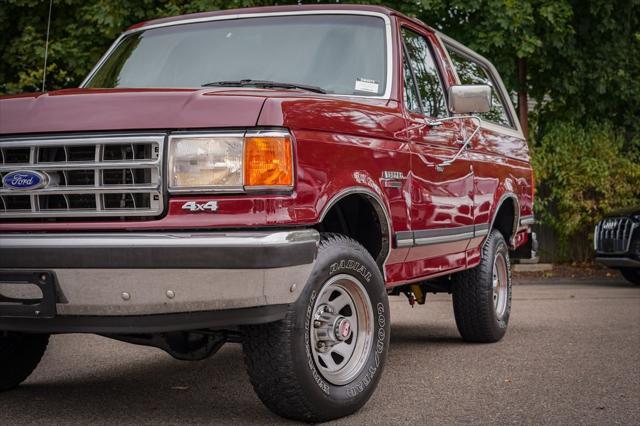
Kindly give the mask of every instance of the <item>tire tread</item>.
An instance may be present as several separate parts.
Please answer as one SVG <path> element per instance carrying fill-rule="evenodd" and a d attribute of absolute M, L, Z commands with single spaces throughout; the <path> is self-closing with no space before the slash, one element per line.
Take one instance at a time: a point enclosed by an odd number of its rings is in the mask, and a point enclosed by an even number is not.
<path fill-rule="evenodd" d="M 295 327 L 296 319 L 295 312 L 291 309 L 284 319 L 276 322 L 246 327 L 243 345 L 244 358 L 251 384 L 261 401 L 273 412 L 283 417 L 300 421 L 313 422 L 329 420 L 336 418 L 335 413 L 320 412 L 314 409 L 312 402 L 306 398 L 304 390 L 295 376 L 294 361 L 291 347 L 292 333 L 299 332 Z M 371 262 L 376 265 L 371 256 L 358 242 L 341 234 L 329 233 L 322 233 L 318 251 L 324 250 L 336 245 L 347 246 L 350 250 L 371 258 Z"/>
<path fill-rule="evenodd" d="M 496 330 L 492 288 L 491 286 L 493 263 L 496 247 L 501 243 L 506 245 L 502 234 L 494 229 L 489 235 L 482 248 L 481 261 L 477 267 L 453 275 L 453 305 L 457 328 L 465 341 L 481 343 L 491 343 L 500 340 L 504 334 L 504 330 Z M 506 257 L 508 280 L 510 285 L 511 275 L 508 253 Z"/>
<path fill-rule="evenodd" d="M 49 340 L 49 335 L 44 335 L 36 334 L 32 335 L 26 334 L 14 334 L 9 339 L 0 335 L 0 392 L 9 390 L 14 388 L 28 378 L 38 365 L 42 358 L 46 350 Z"/>

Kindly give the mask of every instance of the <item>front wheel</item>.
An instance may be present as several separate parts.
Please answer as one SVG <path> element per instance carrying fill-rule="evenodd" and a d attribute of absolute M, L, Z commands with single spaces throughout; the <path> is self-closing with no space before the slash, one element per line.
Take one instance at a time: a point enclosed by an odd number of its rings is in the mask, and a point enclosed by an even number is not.
<path fill-rule="evenodd" d="M 266 406 L 278 415 L 291 419 L 312 422 L 327 421 L 354 413 L 370 398 L 381 376 L 389 343 L 389 311 L 387 295 L 382 276 L 373 258 L 361 245 L 349 238 L 335 234 L 322 235 L 316 264 L 298 301 L 291 306 L 285 319 L 274 323 L 245 327 L 246 338 L 243 346 L 248 373 L 256 393 Z"/>
<path fill-rule="evenodd" d="M 464 340 L 472 342 L 490 343 L 500 341 L 506 332 L 510 314 L 511 304 L 511 272 L 507 245 L 502 234 L 494 228 L 489 235 L 482 249 L 482 258 L 480 264 L 474 268 L 454 275 L 452 285 L 454 313 L 458 329 Z"/>
<path fill-rule="evenodd" d="M 50 335 L 4 332 L 0 331 L 0 391 L 4 391 L 9 390 L 17 386 L 25 380 L 33 371 L 39 363 L 46 349 Z"/>

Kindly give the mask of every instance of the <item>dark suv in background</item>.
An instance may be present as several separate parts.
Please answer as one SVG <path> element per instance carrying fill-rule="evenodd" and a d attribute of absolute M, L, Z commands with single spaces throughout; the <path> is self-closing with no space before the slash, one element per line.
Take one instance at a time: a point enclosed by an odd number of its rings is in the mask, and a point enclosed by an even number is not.
<path fill-rule="evenodd" d="M 596 261 L 620 271 L 625 278 L 633 284 L 640 285 L 640 206 L 615 211 L 605 218 L 596 226 L 594 236 L 594 246 L 596 254 Z"/>

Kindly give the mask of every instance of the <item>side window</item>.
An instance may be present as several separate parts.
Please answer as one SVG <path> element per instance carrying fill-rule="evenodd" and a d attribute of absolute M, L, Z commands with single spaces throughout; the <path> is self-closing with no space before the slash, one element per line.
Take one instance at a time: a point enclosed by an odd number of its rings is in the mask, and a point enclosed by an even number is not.
<path fill-rule="evenodd" d="M 483 119 L 490 122 L 508 127 L 514 127 L 510 119 L 506 108 L 499 95 L 497 86 L 487 71 L 483 66 L 476 62 L 449 49 L 450 56 L 459 78 L 462 84 L 483 84 L 492 86 L 492 105 L 491 110 L 485 113 L 477 114 Z"/>
<path fill-rule="evenodd" d="M 403 27 L 402 32 L 406 53 L 405 63 L 408 62 L 415 78 L 419 95 L 418 100 L 425 115 L 436 118 L 442 118 L 447 116 L 448 112 L 444 93 L 437 67 L 427 41 L 424 37 Z M 408 77 L 405 70 L 405 84 Z"/>

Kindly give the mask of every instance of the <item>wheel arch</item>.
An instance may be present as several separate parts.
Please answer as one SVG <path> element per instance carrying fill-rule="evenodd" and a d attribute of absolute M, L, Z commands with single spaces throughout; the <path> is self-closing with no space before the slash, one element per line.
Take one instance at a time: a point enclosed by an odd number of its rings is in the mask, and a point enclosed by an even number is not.
<path fill-rule="evenodd" d="M 515 245 L 515 237 L 517 233 L 518 225 L 520 218 L 520 203 L 516 195 L 512 192 L 505 192 L 500 198 L 494 211 L 489 228 L 489 232 L 494 229 L 498 229 L 503 235 L 512 250 Z"/>
<path fill-rule="evenodd" d="M 381 196 L 371 189 L 366 187 L 357 186 L 343 189 L 332 197 L 323 207 L 316 226 L 320 232 L 337 232 L 351 237 L 363 245 L 375 260 L 384 276 L 384 267 L 391 249 L 391 219 Z M 373 233 L 364 231 L 374 229 Z"/>

